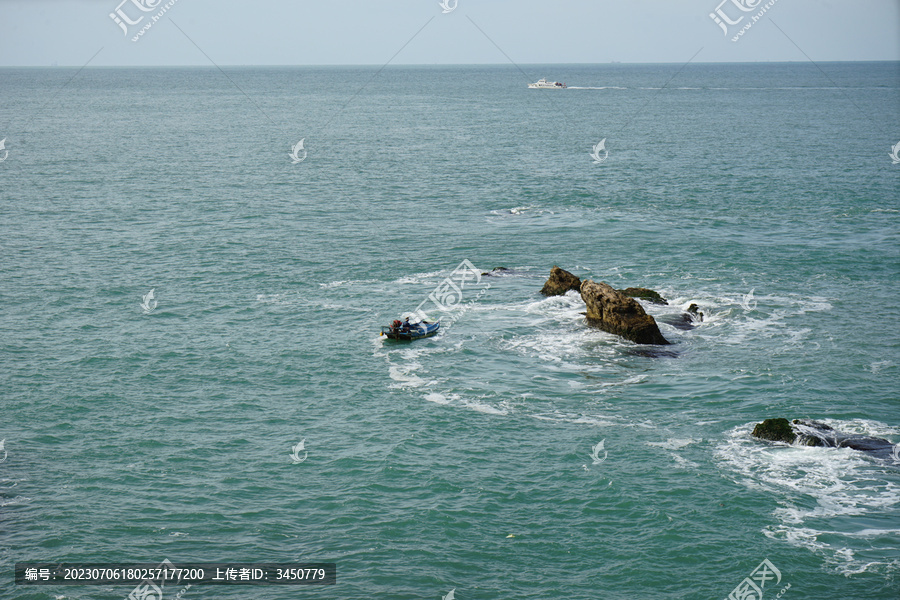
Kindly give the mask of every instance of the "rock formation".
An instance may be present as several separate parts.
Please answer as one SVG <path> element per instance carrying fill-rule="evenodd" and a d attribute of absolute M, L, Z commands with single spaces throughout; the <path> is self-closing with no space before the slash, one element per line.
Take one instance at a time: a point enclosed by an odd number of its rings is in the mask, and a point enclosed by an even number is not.
<path fill-rule="evenodd" d="M 695 304 L 691 304 L 688 308 L 686 312 L 674 315 L 663 315 L 656 320 L 663 322 L 681 330 L 691 330 L 703 321 L 703 313 L 699 311 L 699 307 Z"/>
<path fill-rule="evenodd" d="M 755 426 L 751 435 L 758 438 L 770 441 L 784 442 L 790 444 L 794 442 L 797 436 L 793 430 L 789 421 L 784 418 L 776 418 L 774 419 L 767 419 Z"/>
<path fill-rule="evenodd" d="M 657 292 L 651 289 L 638 287 L 630 287 L 620 291 L 627 296 L 648 301 L 655 304 L 668 305 L 668 301 Z"/>
<path fill-rule="evenodd" d="M 580 292 L 587 307 L 587 317 L 588 323 L 610 333 L 618 335 L 639 344 L 665 345 L 669 343 L 662 335 L 653 317 L 647 314 L 637 301 L 605 283 L 588 280 L 581 283 Z"/>
<path fill-rule="evenodd" d="M 850 448 L 861 451 L 883 458 L 891 457 L 894 445 L 886 439 L 839 432 L 827 424 L 812 420 L 800 420 L 796 419 L 791 422 L 784 418 L 767 419 L 755 426 L 752 435 L 761 439 L 799 445 L 842 448 Z"/>
<path fill-rule="evenodd" d="M 695 317 L 702 322 L 704 317 L 703 313 L 699 311 L 699 306 L 693 302 L 688 308 L 687 312 Z"/>
<path fill-rule="evenodd" d="M 581 280 L 576 276 L 554 265 L 547 281 L 541 290 L 541 293 L 546 296 L 564 295 L 567 291 L 572 290 L 579 291 L 581 284 Z"/>

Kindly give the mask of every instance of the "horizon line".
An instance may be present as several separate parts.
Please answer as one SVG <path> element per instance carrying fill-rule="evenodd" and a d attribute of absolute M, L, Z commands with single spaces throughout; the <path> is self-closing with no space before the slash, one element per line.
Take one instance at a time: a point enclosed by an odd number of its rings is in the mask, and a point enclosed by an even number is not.
<path fill-rule="evenodd" d="M 377 63 L 334 63 L 312 64 L 220 64 L 219 67 L 240 68 L 287 68 L 362 67 L 384 68 L 397 67 L 496 67 L 537 66 L 638 65 L 682 65 L 684 61 L 640 62 L 616 61 L 606 62 L 571 62 L 549 63 L 520 63 L 516 65 L 508 63 L 403 63 L 385 65 Z M 896 59 L 828 60 L 823 61 L 795 60 L 735 61 L 698 61 L 689 64 L 696 65 L 720 65 L 779 64 L 810 64 L 861 63 L 900 63 L 900 58 Z M 1 68 L 137 68 L 216 68 L 215 65 L 207 64 L 179 64 L 157 65 L 148 64 L 134 65 L 95 65 L 81 66 L 76 64 L 68 65 L 48 64 L 34 65 L 0 65 Z"/>

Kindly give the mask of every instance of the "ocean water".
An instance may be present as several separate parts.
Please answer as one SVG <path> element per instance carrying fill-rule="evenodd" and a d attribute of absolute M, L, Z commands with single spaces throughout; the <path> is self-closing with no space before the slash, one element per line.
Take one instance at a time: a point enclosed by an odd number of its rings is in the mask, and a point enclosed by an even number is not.
<path fill-rule="evenodd" d="M 7 457 L 0 465 L 0 599 L 125 599 L 132 586 L 26 587 L 12 585 L 13 563 L 28 562 L 335 562 L 337 585 L 314 588 L 194 586 L 182 598 L 431 598 L 584 600 L 725 598 L 767 558 L 781 576 L 763 590 L 767 598 L 886 599 L 900 598 L 900 464 L 849 450 L 771 445 L 750 438 L 753 424 L 770 417 L 820 419 L 840 429 L 900 441 L 900 169 L 888 155 L 900 138 L 900 64 L 543 65 L 471 67 L 144 69 L 0 69 L 0 133 L 10 154 L 0 165 L 0 434 Z M 538 293 L 553 264 L 617 287 L 644 286 L 658 290 L 670 305 L 646 307 L 673 345 L 655 353 L 585 325 L 578 294 L 546 299 Z M 405 344 L 379 338 L 379 326 L 419 307 L 445 323 L 440 336 Z M 504 266 L 510 271 L 469 279 L 453 307 L 430 300 L 464 260 L 481 272 Z M 705 319 L 690 330 L 668 325 L 693 302 Z M 542 76 L 569 83 L 567 91 L 528 91 L 525 84 Z M 588 154 L 604 138 L 609 155 L 597 165 Z M 302 138 L 307 158 L 295 165 L 288 154 Z M 295 464 L 290 451 L 303 439 L 307 459 Z M 152 288 L 157 304 L 149 313 L 140 304 Z"/>

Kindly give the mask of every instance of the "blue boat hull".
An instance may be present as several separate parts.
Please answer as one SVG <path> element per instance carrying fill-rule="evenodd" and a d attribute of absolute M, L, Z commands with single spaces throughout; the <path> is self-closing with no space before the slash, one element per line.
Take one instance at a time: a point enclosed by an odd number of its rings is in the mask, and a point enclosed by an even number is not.
<path fill-rule="evenodd" d="M 391 339 L 402 340 L 412 340 L 430 337 L 436 335 L 440 327 L 440 322 L 433 323 L 419 323 L 411 327 L 405 331 L 401 328 L 397 328 L 386 326 L 381 328 L 381 334 Z"/>

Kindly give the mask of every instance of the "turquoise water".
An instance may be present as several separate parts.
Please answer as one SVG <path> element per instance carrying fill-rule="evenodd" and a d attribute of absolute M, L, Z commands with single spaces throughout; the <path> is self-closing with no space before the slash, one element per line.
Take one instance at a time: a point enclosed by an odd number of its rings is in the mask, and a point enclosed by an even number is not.
<path fill-rule="evenodd" d="M 821 419 L 840 429 L 900 440 L 900 309 L 895 288 L 900 262 L 900 169 L 887 154 L 899 140 L 898 63 L 791 65 L 621 65 L 524 67 L 527 74 L 568 82 L 566 91 L 533 91 L 516 67 L 228 69 L 24 69 L 0 69 L 2 130 L 9 156 L 0 166 L 3 216 L 0 232 L 0 434 L 9 456 L 0 466 L 0 599 L 124 599 L 131 587 L 15 587 L 11 565 L 23 561 L 316 561 L 337 563 L 337 586 L 313 589 L 192 587 L 183 598 L 441 598 L 454 588 L 457 600 L 504 598 L 558 599 L 724 598 L 766 558 L 781 572 L 782 598 L 897 599 L 900 589 L 900 468 L 849 449 L 776 447 L 749 438 L 753 424 L 769 417 Z M 669 298 L 669 307 L 646 306 L 672 344 L 661 357 L 584 325 L 579 296 L 544 298 L 538 292 L 554 264 L 617 287 L 650 286 Z M 502 265 L 512 271 L 468 282 L 459 307 L 429 312 L 447 323 L 441 336 L 403 345 L 377 337 L 380 326 L 417 307 L 465 259 L 484 272 Z M 664 323 L 693 302 L 706 319 L 688 331 Z M 610 157 L 595 165 L 588 153 L 604 137 Z M 293 165 L 289 152 L 302 137 L 309 155 Z M 308 457 L 295 465 L 290 449 L 303 439 Z M 152 288 L 159 304 L 148 314 L 139 305 Z"/>

